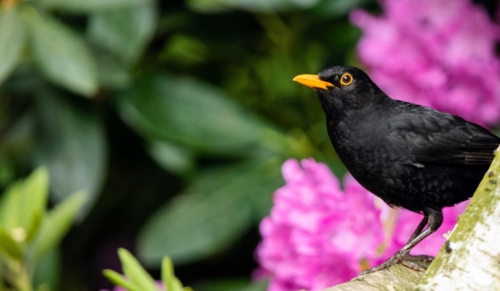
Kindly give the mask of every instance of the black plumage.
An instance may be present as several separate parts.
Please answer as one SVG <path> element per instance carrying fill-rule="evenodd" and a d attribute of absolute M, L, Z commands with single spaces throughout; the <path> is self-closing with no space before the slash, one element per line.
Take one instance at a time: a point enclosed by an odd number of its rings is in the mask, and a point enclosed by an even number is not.
<path fill-rule="evenodd" d="M 500 143 L 500 139 L 481 126 L 467 121 L 457 116 L 445 113 L 426 107 L 392 99 L 379 89 L 363 71 L 355 67 L 335 66 L 324 70 L 317 75 L 299 75 L 294 80 L 312 88 L 316 91 L 326 115 L 328 135 L 338 155 L 349 171 L 360 184 L 390 205 L 405 208 L 425 215 L 423 219 L 406 245 L 385 263 L 366 272 L 376 271 L 396 263 L 401 263 L 415 269 L 423 269 L 415 258 L 408 255 L 409 251 L 423 239 L 438 229 L 442 222 L 442 208 L 455 205 L 471 197 L 494 157 L 493 153 Z"/>

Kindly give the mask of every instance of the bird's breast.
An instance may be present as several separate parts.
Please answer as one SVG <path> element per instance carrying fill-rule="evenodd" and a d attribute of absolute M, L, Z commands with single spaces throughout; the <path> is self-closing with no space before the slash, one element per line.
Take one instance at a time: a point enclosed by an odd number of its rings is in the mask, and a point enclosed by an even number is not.
<path fill-rule="evenodd" d="M 390 187 L 396 187 L 400 182 L 394 173 L 404 173 L 409 170 L 405 165 L 409 163 L 408 158 L 407 149 L 387 142 L 384 127 L 372 122 L 365 122 L 361 124 L 340 122 L 335 125 L 329 125 L 329 135 L 332 143 L 338 155 L 348 170 L 358 182 L 370 191 L 382 197 L 381 188 Z"/>

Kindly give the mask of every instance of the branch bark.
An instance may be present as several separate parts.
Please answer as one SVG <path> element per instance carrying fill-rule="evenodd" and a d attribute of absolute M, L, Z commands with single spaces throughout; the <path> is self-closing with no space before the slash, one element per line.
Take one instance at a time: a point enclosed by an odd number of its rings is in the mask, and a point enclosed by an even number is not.
<path fill-rule="evenodd" d="M 456 226 L 441 249 L 438 255 L 425 273 L 415 271 L 400 265 L 393 266 L 390 269 L 358 277 L 348 282 L 323 290 L 324 291 L 379 290 L 409 290 L 426 291 L 431 290 L 435 291 L 444 290 L 500 290 L 500 156 L 500 147 L 495 152 L 495 159 L 477 189 L 466 210 L 460 217 Z"/>
<path fill-rule="evenodd" d="M 385 270 L 363 276 L 359 276 L 351 281 L 329 288 L 322 290 L 323 291 L 356 291 L 360 290 L 367 291 L 388 290 L 395 291 L 411 291 L 416 286 L 423 274 L 423 272 L 414 271 L 404 266 L 398 264 L 389 268 L 388 270 Z"/>

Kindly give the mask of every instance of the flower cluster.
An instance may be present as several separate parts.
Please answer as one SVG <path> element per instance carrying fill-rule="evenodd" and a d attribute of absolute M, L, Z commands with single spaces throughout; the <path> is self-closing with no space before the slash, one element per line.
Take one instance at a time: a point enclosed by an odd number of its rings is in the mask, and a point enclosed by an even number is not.
<path fill-rule="evenodd" d="M 362 187 L 350 175 L 345 179 L 343 191 L 338 180 L 325 165 L 310 159 L 303 160 L 300 165 L 296 160 L 290 159 L 283 164 L 282 171 L 286 184 L 275 192 L 274 205 L 269 216 L 262 221 L 260 228 L 263 239 L 256 252 L 261 267 L 259 273 L 271 277 L 269 291 L 289 291 L 302 289 L 319 290 L 348 280 L 356 276 L 364 268 L 375 265 L 388 258 L 404 244 L 418 224 L 422 216 L 408 211 L 391 209 Z M 454 226 L 458 215 L 464 206 L 445 210 L 445 220 L 438 233 L 433 234 L 415 248 L 416 253 L 435 255 L 444 241 L 443 234 Z"/>
<path fill-rule="evenodd" d="M 496 125 L 500 119 L 500 62 L 495 53 L 495 46 L 499 38 L 499 27 L 492 22 L 482 7 L 473 4 L 468 0 L 422 0 L 418 1 L 408 0 L 380 0 L 384 12 L 381 16 L 375 17 L 361 10 L 354 10 L 351 15 L 351 22 L 362 29 L 363 35 L 358 43 L 357 52 L 359 59 L 368 67 L 371 77 L 387 94 L 393 98 L 416 103 L 461 116 L 468 120 L 484 125 Z"/>

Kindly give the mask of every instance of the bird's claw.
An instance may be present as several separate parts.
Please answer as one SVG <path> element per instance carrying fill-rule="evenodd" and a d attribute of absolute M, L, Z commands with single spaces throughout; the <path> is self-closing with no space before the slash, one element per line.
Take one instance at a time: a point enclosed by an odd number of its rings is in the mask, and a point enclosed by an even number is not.
<path fill-rule="evenodd" d="M 416 271 L 420 271 L 424 272 L 427 270 L 427 266 L 422 263 L 417 262 L 419 261 L 414 261 L 403 259 L 399 262 L 399 263 L 411 269 Z"/>
<path fill-rule="evenodd" d="M 412 255 L 408 254 L 404 256 L 403 259 L 407 261 L 416 261 L 426 263 L 432 262 L 434 259 L 434 257 L 433 256 L 425 255 Z"/>
<path fill-rule="evenodd" d="M 384 269 L 388 270 L 392 266 L 399 263 L 411 269 L 418 271 L 427 271 L 427 263 L 431 262 L 435 258 L 427 255 L 416 255 L 416 256 L 408 254 L 401 255 L 396 255 L 388 259 L 388 260 L 381 264 L 372 268 L 363 271 L 360 275 L 364 275 L 380 271 Z"/>
<path fill-rule="evenodd" d="M 389 270 L 390 267 L 398 263 L 402 260 L 402 257 L 398 256 L 393 256 L 383 263 L 379 265 L 372 268 L 366 270 L 361 273 L 360 275 L 364 275 L 380 271 L 384 269 L 385 269 Z"/>

